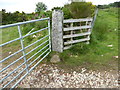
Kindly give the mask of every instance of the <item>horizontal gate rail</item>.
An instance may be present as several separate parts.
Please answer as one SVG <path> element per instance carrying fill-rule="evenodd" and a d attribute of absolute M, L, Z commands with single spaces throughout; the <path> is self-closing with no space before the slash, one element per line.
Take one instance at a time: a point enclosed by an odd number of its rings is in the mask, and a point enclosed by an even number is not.
<path fill-rule="evenodd" d="M 3 46 L 9 44 L 15 41 L 22 39 L 23 38 L 16 38 L 16 39 L 9 41 L 0 45 L 1 48 Z"/>
<path fill-rule="evenodd" d="M 92 27 L 90 26 L 80 26 L 78 27 L 74 27 L 64 28 L 64 31 L 68 31 L 81 29 L 87 29 Z"/>
<path fill-rule="evenodd" d="M 92 33 L 90 32 L 85 32 L 83 33 L 70 35 L 65 35 L 64 34 L 63 39 L 67 38 L 76 37 L 82 36 L 89 35 Z"/>
<path fill-rule="evenodd" d="M 82 19 L 71 19 L 63 20 L 63 23 L 69 23 L 78 22 L 91 21 L 94 19 L 90 18 L 84 18 Z"/>
<path fill-rule="evenodd" d="M 20 50 L 19 50 L 16 52 L 12 54 L 0 61 L 0 63 L 4 62 L 5 61 L 11 57 L 17 54 L 22 51 L 24 50 L 22 49 Z M 0 72 L 1 72 L 1 71 L 0 70 Z"/>
<path fill-rule="evenodd" d="M 0 70 L 0 73 L 2 73 L 2 72 L 7 70 L 8 68 L 22 59 L 23 60 L 25 61 L 16 67 L 18 68 L 15 68 L 15 69 L 11 71 L 5 76 L 0 80 L 0 85 L 3 82 L 14 73 L 20 68 L 24 65 L 25 67 L 15 76 L 1 88 L 5 88 L 9 85 L 13 83 L 12 82 L 15 80 L 26 70 L 26 73 L 22 76 L 21 76 L 20 80 L 19 78 L 12 87 L 12 88 L 16 87 L 21 80 L 27 75 L 47 56 L 48 56 L 48 55 L 51 51 L 51 45 L 50 30 L 50 18 L 42 18 L 44 19 L 39 19 L 23 22 L 12 24 L 1 26 L 0 25 L 0 29 L 16 26 L 18 26 L 19 38 L 17 38 L 13 40 L 6 42 L 2 44 L 0 44 L 0 47 L 4 47 L 5 45 L 10 44 L 13 42 L 20 40 L 21 46 L 23 48 L 6 57 L 1 60 L 0 59 L 0 63 L 2 63 L 8 60 L 9 60 L 9 58 L 13 57 L 17 54 L 21 52 L 22 52 L 22 56 L 21 56 L 17 59 L 12 62 L 5 67 Z M 43 28 L 39 30 L 35 31 L 31 33 L 29 33 L 23 36 L 21 32 L 20 25 L 31 23 L 39 21 L 44 21 L 42 20 L 47 20 L 48 22 L 48 24 L 46 28 Z M 37 33 L 42 31 L 46 30 L 47 30 L 48 34 L 42 37 L 38 40 L 37 40 L 34 42 L 25 47 L 24 46 L 23 38 L 24 38 Z M 40 42 L 40 44 L 33 48 L 29 51 L 26 54 L 25 50 L 30 47 L 36 44 L 37 43 Z M 26 56 L 30 54 L 30 53 L 34 51 L 37 50 L 34 54 L 27 59 Z M 36 64 L 32 66 L 31 65 L 35 62 L 37 61 L 37 63 Z M 38 53 L 42 53 L 38 56 L 36 56 L 36 55 L 40 54 Z M 36 58 L 33 60 L 30 59 L 33 59 L 34 56 Z M 28 65 L 28 60 L 29 62 L 31 60 L 31 61 Z M 39 61 L 36 60 L 40 59 Z M 38 48 L 41 47 L 41 49 Z M 27 68 L 29 67 L 30 69 Z M 31 69 L 30 67 L 31 66 Z"/>
<path fill-rule="evenodd" d="M 31 23 L 39 21 L 47 20 L 51 19 L 49 17 L 47 18 L 39 19 L 33 20 L 22 22 L 17 23 L 13 24 L 6 25 L 2 26 L 0 26 L 0 29 L 11 27 L 15 26 L 20 25 Z"/>
<path fill-rule="evenodd" d="M 90 40 L 90 38 L 83 38 L 85 39 L 76 40 L 72 41 L 64 42 L 64 45 L 76 43 L 86 41 Z"/>
<path fill-rule="evenodd" d="M 71 48 L 73 46 L 65 46 L 63 49 L 65 50 Z"/>
<path fill-rule="evenodd" d="M 25 38 L 26 37 L 34 34 L 44 30 L 49 28 L 51 27 L 48 27 L 41 29 L 32 33 L 28 34 L 22 37 Z"/>

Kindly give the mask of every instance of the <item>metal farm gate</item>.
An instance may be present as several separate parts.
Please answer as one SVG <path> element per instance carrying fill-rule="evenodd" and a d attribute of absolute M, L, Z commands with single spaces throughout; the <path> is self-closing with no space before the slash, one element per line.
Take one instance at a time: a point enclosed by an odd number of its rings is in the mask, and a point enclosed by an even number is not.
<path fill-rule="evenodd" d="M 91 31 L 93 18 L 92 20 L 92 18 L 86 18 L 84 19 L 68 19 L 63 21 L 64 24 L 70 24 L 70 27 L 66 27 L 63 29 L 64 33 L 63 37 L 64 41 L 64 50 L 67 49 L 68 49 L 73 45 L 71 44 L 87 41 L 85 42 L 89 43 Z M 76 23 L 80 25 L 75 26 L 77 25 L 73 26 L 75 25 L 73 24 L 77 24 Z"/>
<path fill-rule="evenodd" d="M 23 80 L 37 65 L 51 52 L 51 48 L 50 31 L 50 18 L 45 18 L 41 19 L 38 19 L 24 22 L 12 24 L 1 26 L 0 27 L 2 33 L 2 30 L 6 30 L 4 28 L 12 27 L 17 26 L 19 38 L 17 38 L 13 40 L 11 40 L 7 42 L 0 44 L 0 47 L 1 49 L 8 45 L 8 48 L 10 44 L 16 41 L 19 41 L 21 49 L 13 53 L 12 53 L 6 57 L 1 59 L 0 62 L 0 66 L 1 64 L 0 71 L 1 75 L 0 76 L 0 84 L 1 88 L 6 88 L 8 87 L 13 88 L 17 86 L 21 80 Z M 39 30 L 31 31 L 25 35 L 22 35 L 22 31 L 21 28 L 24 28 L 20 26 L 24 25 L 25 27 L 25 25 L 37 22 L 40 21 L 46 21 L 47 23 L 47 27 L 41 29 L 41 27 Z M 25 46 L 24 45 L 24 38 L 28 37 L 32 35 L 36 36 L 34 35 L 41 32 L 45 32 L 43 31 L 48 30 L 45 33 L 47 34 L 42 36 L 34 42 L 31 42 L 29 45 Z M 18 54 L 21 53 L 21 56 L 15 60 L 13 59 L 9 64 L 4 67 L 3 63 L 6 61 L 9 61 L 10 58 L 15 56 L 16 55 Z M 23 62 L 22 63 L 18 63 L 17 66 L 17 67 L 10 71 L 8 71 L 9 68 L 17 63 L 17 62 L 22 61 L 23 59 Z M 31 48 L 31 46 L 35 45 L 36 44 L 37 44 L 36 47 L 32 48 L 31 50 L 26 53 L 26 49 Z M 29 58 L 27 58 L 27 54 L 28 55 L 31 54 Z M 13 76 L 13 77 L 9 79 L 9 78 L 12 74 Z M 34 51 L 37 50 L 34 54 L 33 51 Z M 22 67 L 22 68 L 20 71 L 19 69 Z M 7 74 L 3 74 L 5 73 L 7 72 Z M 2 57 L 2 52 L 1 55 Z M 7 80 L 8 79 L 10 80 Z"/>

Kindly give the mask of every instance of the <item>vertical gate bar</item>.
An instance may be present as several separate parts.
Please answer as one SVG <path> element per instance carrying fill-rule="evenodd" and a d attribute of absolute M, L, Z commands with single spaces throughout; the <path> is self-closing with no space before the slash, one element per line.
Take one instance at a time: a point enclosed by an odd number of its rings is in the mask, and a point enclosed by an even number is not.
<path fill-rule="evenodd" d="M 50 17 L 48 20 L 48 25 L 49 29 L 48 27 L 49 39 L 49 43 L 50 53 L 51 51 L 51 38 L 50 34 L 51 36 L 50 27 Z"/>
<path fill-rule="evenodd" d="M 86 27 L 89 23 L 89 21 L 86 21 Z M 86 32 L 90 31 L 88 30 L 90 29 L 86 28 Z"/>
<path fill-rule="evenodd" d="M 24 61 L 26 64 L 25 63 L 26 67 L 26 72 L 28 72 L 28 66 L 26 58 L 26 54 L 25 53 L 23 41 L 22 34 L 20 27 L 20 25 L 18 25 L 18 28 L 19 36 L 21 39 L 20 38 L 21 48 L 24 50 L 22 52 L 24 57 Z"/>
<path fill-rule="evenodd" d="M 88 23 L 91 27 L 92 25 L 92 23 L 91 21 Z M 90 28 L 87 30 L 90 32 L 92 32 L 92 29 Z"/>
<path fill-rule="evenodd" d="M 73 23 L 72 24 L 71 22 L 70 27 L 73 27 Z M 71 35 L 73 35 L 73 30 L 71 30 Z M 73 37 L 71 37 L 71 41 L 73 42 Z M 72 47 L 72 42 L 71 45 Z"/>
<path fill-rule="evenodd" d="M 90 22 L 86 21 L 86 27 L 88 24 L 91 25 L 91 20 Z M 90 28 L 85 31 L 90 32 L 91 32 L 91 29 Z M 88 42 L 87 40 L 86 44 L 90 44 L 89 40 Z M 87 35 L 87 38 L 90 38 L 90 35 Z"/>
<path fill-rule="evenodd" d="M 86 27 L 88 25 L 88 21 L 86 21 Z"/>
<path fill-rule="evenodd" d="M 93 29 L 94 25 L 98 12 L 98 7 L 95 11 L 95 14 L 92 21 L 92 25 L 90 26 L 92 26 L 91 31 Z"/>
<path fill-rule="evenodd" d="M 0 29 L 0 42 L 2 45 L 2 29 Z M 0 60 L 2 60 L 2 47 L 0 47 Z M 2 65 L 4 63 L 0 63 L 0 70 L 3 68 Z M 0 77 L 2 80 L 3 75 L 2 77 L 2 73 L 0 73 Z M 1 89 L 3 87 L 1 83 L 0 86 Z M 1 16 L 2 16 L 1 12 L 0 15 Z M 0 24 L 1 26 L 1 22 Z M 1 17 L 1 19 L 2 19 L 2 18 Z M 1 20 L 0 19 L 0 21 L 1 21 Z"/>
<path fill-rule="evenodd" d="M 82 26 L 82 22 L 80 22 L 80 28 Z M 80 33 L 82 33 L 82 29 L 80 29 Z"/>

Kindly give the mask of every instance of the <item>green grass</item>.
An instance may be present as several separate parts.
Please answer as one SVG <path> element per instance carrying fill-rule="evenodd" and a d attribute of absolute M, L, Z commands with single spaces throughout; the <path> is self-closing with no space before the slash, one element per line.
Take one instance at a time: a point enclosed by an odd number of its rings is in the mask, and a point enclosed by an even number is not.
<path fill-rule="evenodd" d="M 4 43 L 14 39 L 19 38 L 19 34 L 18 31 L 17 26 L 8 28 L 2 29 L 0 29 L 2 33 L 2 37 L 0 37 L 0 41 L 1 40 L 3 41 L 0 43 Z M 47 23 L 46 21 L 42 21 L 40 22 L 33 23 L 22 25 L 20 26 L 22 33 L 23 36 L 27 34 L 33 27 L 34 29 L 31 33 L 37 30 L 39 30 L 43 28 L 47 27 Z M 2 59 L 17 51 L 21 49 L 21 47 L 20 40 L 16 41 L 7 45 L 3 46 L 2 49 Z M 23 39 L 24 47 L 28 46 L 29 45 L 43 37 L 47 35 L 48 35 L 48 31 L 47 29 L 45 30 L 40 32 L 26 37 Z M 17 59 L 22 56 L 22 52 L 21 52 L 16 55 L 10 58 L 2 64 L 4 64 L 4 66 L 5 66 L 9 64 Z M 48 40 L 48 37 L 47 37 L 33 45 L 33 46 L 30 47 L 25 50 L 26 53 L 30 51 L 31 50 L 45 41 Z M 26 58 L 28 59 L 29 58 L 38 51 L 46 45 L 48 44 L 48 42 L 46 43 L 32 52 L 28 55 L 27 56 Z M 42 53 L 44 53 L 42 52 L 48 48 L 46 46 L 46 48 L 34 57 L 30 61 L 29 63 Z M 24 61 L 24 60 L 21 59 L 19 63 L 18 61 L 18 64 Z M 33 35 L 35 35 L 38 37 L 33 37 Z"/>
<path fill-rule="evenodd" d="M 118 56 L 118 19 L 117 8 L 111 8 L 109 9 L 103 10 L 99 10 L 99 11 L 95 24 L 94 28 L 92 32 L 90 43 L 89 45 L 83 43 L 79 43 L 74 46 L 70 49 L 66 50 L 62 53 L 59 53 L 60 57 L 62 61 L 59 63 L 57 64 L 62 68 L 67 69 L 71 69 L 79 67 L 84 67 L 89 69 L 100 70 L 108 70 L 112 69 L 113 70 L 117 70 L 117 59 L 113 58 L 113 56 Z M 52 52 L 48 59 L 50 59 L 56 52 Z M 106 45 L 113 45 L 113 47 L 109 47 Z"/>

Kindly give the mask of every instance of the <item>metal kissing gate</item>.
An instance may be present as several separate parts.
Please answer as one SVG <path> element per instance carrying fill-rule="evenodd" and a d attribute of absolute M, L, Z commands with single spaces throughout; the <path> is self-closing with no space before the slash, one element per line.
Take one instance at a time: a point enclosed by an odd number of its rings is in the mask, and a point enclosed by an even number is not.
<path fill-rule="evenodd" d="M 21 80 L 22 80 L 37 66 L 51 51 L 50 29 L 50 18 L 44 18 L 42 19 L 38 19 L 24 22 L 12 24 L 8 25 L 0 26 L 0 29 L 16 26 L 18 27 L 19 38 L 17 38 L 13 40 L 6 42 L 0 45 L 0 49 L 1 48 L 16 41 L 20 40 L 21 49 L 17 51 L 14 53 L 13 53 L 6 57 L 1 60 L 0 59 L 0 64 L 4 63 L 5 61 L 9 60 L 9 58 L 13 57 L 17 54 L 21 52 L 22 52 L 22 55 L 17 59 L 10 63 L 6 66 L 2 68 L 0 68 L 0 72 L 2 77 L 0 77 L 0 84 L 2 88 L 6 88 L 11 84 L 12 84 L 13 81 L 14 83 L 14 85 L 11 85 L 11 88 L 13 88 L 17 86 Z M 43 28 L 27 34 L 23 36 L 22 33 L 20 26 L 25 24 L 41 21 L 45 21 L 43 20 L 47 20 L 48 26 L 45 28 Z M 24 38 L 34 34 L 38 33 L 42 31 L 45 31 L 43 30 L 48 30 L 47 33 L 47 35 L 42 37 L 34 42 L 33 42 L 27 46 L 24 46 Z M 6 75 L 2 76 L 2 73 L 6 72 L 6 70 L 10 68 L 10 67 L 16 63 L 21 60 L 22 58 L 24 62 L 18 65 L 17 68 L 15 68 Z M 11 81 L 5 82 L 7 78 L 8 78 L 17 71 L 18 71 L 19 68 L 23 66 L 24 65 L 23 69 L 18 73 L 11 79 L 9 80 Z M 25 50 L 34 45 L 40 42 L 41 42 L 42 42 L 42 43 L 38 45 L 34 48 L 28 52 L 26 54 Z M 27 55 L 32 53 L 32 52 L 37 49 L 40 48 L 39 50 L 27 59 L 26 57 Z M 32 64 L 35 62 L 35 63 L 33 66 Z M 39 55 L 36 57 L 34 56 Z M 32 60 L 30 59 L 35 58 Z M 18 76 L 22 75 L 21 76 L 21 77 Z M 24 74 L 22 73 L 25 72 Z M 42 50 L 42 54 L 41 52 Z M 31 63 L 28 63 L 29 62 Z"/>

